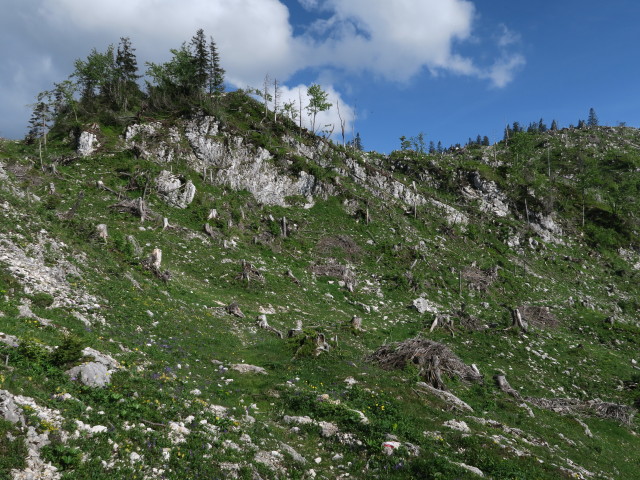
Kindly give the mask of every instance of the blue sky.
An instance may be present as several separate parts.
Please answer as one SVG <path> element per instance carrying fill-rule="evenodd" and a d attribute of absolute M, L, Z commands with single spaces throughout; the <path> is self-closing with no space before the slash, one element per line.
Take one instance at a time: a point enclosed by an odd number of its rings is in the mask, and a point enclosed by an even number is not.
<path fill-rule="evenodd" d="M 169 48 L 176 48 L 200 27 L 217 40 L 230 89 L 261 85 L 265 74 L 282 82 L 285 96 L 296 100 L 310 83 L 320 83 L 340 105 L 349 133 L 359 131 L 365 148 L 388 152 L 399 147 L 399 138 L 424 132 L 427 140 L 442 141 L 444 145 L 463 143 L 479 134 L 499 141 L 506 123 L 556 119 L 562 127 L 586 118 L 590 107 L 594 107 L 602 124 L 640 126 L 639 40 L 640 2 L 630 0 L 590 1 L 565 0 L 536 2 L 448 0 L 171 0 L 0 0 L 0 120 L 0 136 L 15 138 L 23 137 L 29 116 L 28 105 L 40 91 L 71 74 L 74 59 L 86 57 L 93 46 L 100 50 L 128 35 L 137 49 L 139 62 L 168 60 Z M 326 125 L 338 121 L 335 107 L 318 122 Z"/>

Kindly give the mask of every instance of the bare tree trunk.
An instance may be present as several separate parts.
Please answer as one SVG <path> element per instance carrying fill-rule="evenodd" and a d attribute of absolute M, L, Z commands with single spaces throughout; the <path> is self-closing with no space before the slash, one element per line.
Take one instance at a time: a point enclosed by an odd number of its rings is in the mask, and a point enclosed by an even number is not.
<path fill-rule="evenodd" d="M 98 224 L 96 228 L 96 234 L 98 237 L 106 242 L 106 241 L 108 237 L 107 225 L 105 224 Z"/>
<path fill-rule="evenodd" d="M 343 148 L 345 145 L 345 129 L 346 123 L 343 119 L 341 115 L 339 104 L 339 100 L 337 100 L 336 103 L 337 108 L 337 112 L 339 117 L 341 129 L 342 142 Z"/>

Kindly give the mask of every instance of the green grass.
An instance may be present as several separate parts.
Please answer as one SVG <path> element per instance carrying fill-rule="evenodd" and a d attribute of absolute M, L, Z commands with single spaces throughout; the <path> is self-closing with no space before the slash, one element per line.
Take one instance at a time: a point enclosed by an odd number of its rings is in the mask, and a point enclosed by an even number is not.
<path fill-rule="evenodd" d="M 183 211 L 165 205 L 150 189 L 145 196 L 151 208 L 178 228 L 166 230 L 110 208 L 118 196 L 95 188 L 97 179 L 130 199 L 144 194 L 146 180 L 166 168 L 122 150 L 57 165 L 57 175 L 38 169 L 37 148 L 7 141 L 0 144 L 2 164 L 35 165 L 19 178 L 9 170 L 10 181 L 43 197 L 37 203 L 0 188 L 0 198 L 17 216 L 0 217 L 0 242 L 9 240 L 33 256 L 40 229 L 47 232 L 41 254 L 47 268 L 68 262 L 65 280 L 73 289 L 97 296 L 104 321 L 85 325 L 73 316 L 73 307 L 53 304 L 56 295 L 26 289 L 6 265 L 0 263 L 0 307 L 3 332 L 21 338 L 19 349 L 0 345 L 0 388 L 34 398 L 39 405 L 60 410 L 68 432 L 75 431 L 75 420 L 108 427 L 107 432 L 53 443 L 42 454 L 65 472 L 65 478 L 140 478 L 157 474 L 170 478 L 225 478 L 222 463 L 238 463 L 240 478 L 251 478 L 255 468 L 266 479 L 280 476 L 254 461 L 255 450 L 226 448 L 225 441 L 242 445 L 248 435 L 261 451 L 280 450 L 280 441 L 291 445 L 311 462 L 302 468 L 284 453 L 285 478 L 302 478 L 309 467 L 329 479 L 346 472 L 357 478 L 467 478 L 469 473 L 454 462 L 475 466 L 494 479 L 569 477 L 567 459 L 602 476 L 633 479 L 639 463 L 630 453 L 638 449 L 637 420 L 629 426 L 597 418 L 583 418 L 595 436 L 590 439 L 575 419 L 533 407 L 535 418 L 492 384 L 492 375 L 502 370 L 522 396 L 591 398 L 631 405 L 640 397 L 639 391 L 621 387 L 635 376 L 639 330 L 637 322 L 638 274 L 616 252 L 620 245 L 638 249 L 633 216 L 599 202 L 611 221 L 602 226 L 589 215 L 584 232 L 574 217 L 582 206 L 569 176 L 577 171 L 572 159 L 563 159 L 561 145 L 553 143 L 560 172 L 567 176 L 567 188 L 546 184 L 543 170 L 528 176 L 509 162 L 514 153 L 531 156 L 531 166 L 547 157 L 528 136 L 522 145 L 496 148 L 502 169 L 485 164 L 477 149 L 461 156 L 394 158 L 405 163 L 392 174 L 407 185 L 427 169 L 437 186 L 416 182 L 419 193 L 456 206 L 472 219 L 466 228 L 448 226 L 437 208 L 425 204 L 417 214 L 396 202 L 372 196 L 348 178 L 341 178 L 339 193 L 304 210 L 301 198 L 290 208 L 258 205 L 249 193 L 207 184 L 183 162 L 172 165 L 173 171 L 191 179 L 198 190 L 196 201 Z M 473 414 L 525 432 L 524 438 L 500 428 L 481 424 L 447 408 L 441 400 L 414 392 L 415 370 L 383 371 L 363 359 L 381 344 L 404 340 L 419 334 L 446 344 L 467 364 L 475 363 L 486 377 L 483 386 L 445 379 L 451 391 L 475 409 Z M 559 221 L 566 227 L 565 244 L 546 244 L 519 218 L 493 218 L 457 196 L 465 177 L 456 173 L 476 171 L 506 189 L 512 206 L 522 204 L 527 187 L 566 196 Z M 105 389 L 91 389 L 69 379 L 63 372 L 79 361 L 78 347 L 87 345 L 114 356 L 124 367 Z M 256 316 L 269 306 L 268 323 L 286 334 L 300 320 L 306 329 L 324 333 L 333 349 L 320 357 L 297 355 L 295 343 L 256 327 Z M 408 309 L 412 300 L 422 294 L 451 314 L 463 309 L 489 328 L 469 332 L 454 319 L 454 330 L 428 331 L 434 316 Z M 525 335 L 509 329 L 509 309 L 524 305 L 548 305 L 560 322 L 556 329 L 534 329 Z M 0 477 L 23 465 L 25 451 L 19 427 L 0 423 Z M 322 435 L 318 425 L 302 426 L 297 433 L 282 421 L 285 415 L 307 415 L 317 421 L 332 422 L 359 441 L 350 445 Z M 351 263 L 359 281 L 354 292 L 347 291 L 336 278 L 312 275 L 310 265 L 327 262 L 329 256 L 341 264 Z M 154 247 L 163 250 L 163 266 L 173 274 L 166 285 L 142 267 L 125 238 L 134 236 L 146 257 Z M 482 293 L 459 283 L 458 270 L 475 263 L 478 268 L 500 267 L 497 281 Z M 416 458 L 405 447 L 392 456 L 383 455 L 381 446 L 389 433 L 422 449 Z M 257 106 L 247 117 L 230 112 L 225 127 L 237 133 L 261 120 Z M 360 250 L 356 256 L 338 248 L 322 249 L 322 242 L 339 234 L 352 240 Z M 274 125 L 267 123 L 253 140 L 283 148 Z M 262 274 L 265 282 L 238 280 L 242 259 L 252 263 Z M 269 375 L 242 375 L 224 367 L 242 362 L 264 367 Z M 52 321 L 55 327 L 42 327 L 36 320 L 20 317 L 18 307 L 28 299 L 35 315 Z M 182 444 L 169 440 L 169 422 L 183 422 L 190 431 Z M 220 212 L 214 240 L 201 231 L 211 208 Z M 472 430 L 468 437 L 443 425 L 449 419 L 465 420 Z M 62 221 L 55 214 L 69 210 L 82 190 L 84 195 L 73 218 Z M 247 317 L 242 319 L 226 314 L 222 308 L 235 300 Z M 365 332 L 356 334 L 347 326 L 353 315 L 362 316 Z M 107 223 L 110 236 L 105 242 L 92 235 L 98 223 Z M 294 164 L 294 170 L 314 172 L 322 168 L 307 160 Z M 207 406 L 225 405 L 234 419 L 217 417 Z M 279 221 L 285 215 L 292 228 L 287 239 L 280 236 Z M 117 129 L 103 130 L 115 150 L 120 149 Z M 53 142 L 47 162 L 69 147 Z M 512 248 L 505 243 L 519 231 L 523 246 Z M 605 167 L 613 156 L 589 151 Z M 357 201 L 356 213 L 348 213 L 343 201 Z M 52 394 L 68 392 L 74 400 L 60 401 Z M 130 463 L 133 451 L 145 457 L 142 463 Z M 316 175 L 330 181 L 333 173 L 325 168 Z M 57 196 L 48 196 L 45 186 L 54 182 Z M 368 206 L 371 220 L 368 226 L 360 213 Z M 589 205 L 596 205 L 596 186 L 589 193 Z M 364 413 L 370 422 L 364 425 L 353 409 Z M 626 152 L 625 165 L 636 161 L 633 152 Z M 612 326 L 603 320 L 615 312 L 617 320 Z M 224 249 L 223 241 L 233 239 L 238 246 Z M 343 381 L 349 376 L 359 382 L 351 388 Z M 528 246 L 529 237 L 542 244 L 535 249 Z M 299 284 L 282 274 L 291 269 Z M 269 240 L 255 243 L 254 238 L 267 233 Z M 52 354 L 44 346 L 60 346 Z M 529 453 L 519 457 L 512 448 Z M 256 422 L 245 420 L 247 410 Z"/>

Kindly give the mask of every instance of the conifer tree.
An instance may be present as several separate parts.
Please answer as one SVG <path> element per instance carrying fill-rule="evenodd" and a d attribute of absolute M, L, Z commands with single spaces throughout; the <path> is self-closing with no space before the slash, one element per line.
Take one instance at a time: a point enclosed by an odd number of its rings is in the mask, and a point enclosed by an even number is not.
<path fill-rule="evenodd" d="M 436 152 L 436 148 L 435 144 L 433 140 L 432 139 L 429 143 L 429 147 L 428 152 L 430 154 L 435 154 Z"/>
<path fill-rule="evenodd" d="M 558 125 L 556 120 L 554 119 L 551 124 L 550 130 L 553 131 L 557 131 L 558 129 Z"/>
<path fill-rule="evenodd" d="M 135 55 L 135 49 L 132 45 L 129 37 L 121 37 L 116 54 L 115 61 L 117 88 L 117 103 L 120 108 L 127 110 L 130 99 L 136 99 L 140 97 L 140 90 L 137 81 L 140 77 L 138 70 L 137 59 Z"/>
<path fill-rule="evenodd" d="M 203 29 L 198 29 L 196 33 L 192 38 L 190 44 L 190 49 L 194 66 L 194 83 L 198 91 L 201 92 L 207 87 L 207 81 L 211 70 L 210 59 L 210 54 L 209 50 Z"/>
<path fill-rule="evenodd" d="M 440 141 L 438 141 L 437 148 L 437 152 L 439 153 L 443 153 L 444 149 L 443 150 L 442 142 Z"/>
<path fill-rule="evenodd" d="M 485 146 L 490 146 L 490 141 L 488 136 L 484 136 L 482 140 L 482 145 Z"/>
<path fill-rule="evenodd" d="M 538 123 L 538 132 L 543 133 L 547 131 L 547 127 L 542 118 L 541 117 Z"/>
<path fill-rule="evenodd" d="M 219 94 L 225 91 L 224 80 L 225 70 L 221 67 L 219 55 L 216 45 L 212 37 L 210 37 L 209 48 L 209 62 L 208 85 L 209 93 L 214 94 L 214 93 Z"/>
<path fill-rule="evenodd" d="M 352 147 L 354 150 L 359 151 L 363 151 L 364 149 L 359 132 L 357 132 L 354 138 L 348 142 L 348 145 Z"/>
<path fill-rule="evenodd" d="M 595 127 L 599 125 L 598 118 L 595 112 L 594 108 L 590 108 L 588 116 L 587 125 L 587 126 L 591 127 Z"/>

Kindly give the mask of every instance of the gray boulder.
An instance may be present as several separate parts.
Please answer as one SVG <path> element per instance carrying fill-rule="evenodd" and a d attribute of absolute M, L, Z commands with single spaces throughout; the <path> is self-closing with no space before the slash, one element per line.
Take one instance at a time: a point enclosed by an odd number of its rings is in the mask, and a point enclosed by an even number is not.
<path fill-rule="evenodd" d="M 65 372 L 73 379 L 77 379 L 85 385 L 92 387 L 103 387 L 110 383 L 111 374 L 108 369 L 104 364 L 95 362 L 89 362 L 75 367 Z"/>

